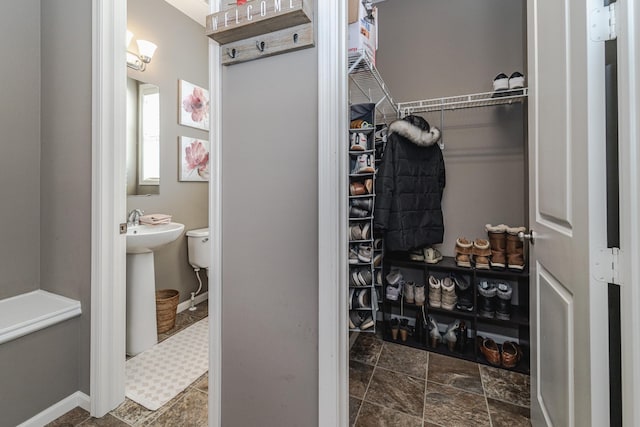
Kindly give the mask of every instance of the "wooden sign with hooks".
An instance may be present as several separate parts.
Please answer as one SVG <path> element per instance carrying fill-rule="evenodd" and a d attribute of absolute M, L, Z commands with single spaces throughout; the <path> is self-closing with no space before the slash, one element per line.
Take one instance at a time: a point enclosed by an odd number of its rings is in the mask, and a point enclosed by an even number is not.
<path fill-rule="evenodd" d="M 207 16 L 206 35 L 221 44 L 222 57 L 221 61 L 223 65 L 230 65 L 314 46 L 313 9 L 312 0 L 252 0 L 243 5 Z"/>

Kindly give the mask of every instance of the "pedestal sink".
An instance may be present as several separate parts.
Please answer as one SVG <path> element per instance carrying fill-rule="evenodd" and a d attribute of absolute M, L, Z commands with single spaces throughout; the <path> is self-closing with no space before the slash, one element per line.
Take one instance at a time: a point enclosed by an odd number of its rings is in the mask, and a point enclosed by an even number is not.
<path fill-rule="evenodd" d="M 154 252 L 164 246 L 174 241 L 181 236 L 184 230 L 184 224 L 172 223 L 156 225 L 142 225 L 129 227 L 126 238 L 127 246 L 127 272 L 126 285 L 127 289 L 126 318 L 127 331 L 126 344 L 127 354 L 133 356 L 157 344 L 156 308 L 155 303 L 155 285 Z"/>

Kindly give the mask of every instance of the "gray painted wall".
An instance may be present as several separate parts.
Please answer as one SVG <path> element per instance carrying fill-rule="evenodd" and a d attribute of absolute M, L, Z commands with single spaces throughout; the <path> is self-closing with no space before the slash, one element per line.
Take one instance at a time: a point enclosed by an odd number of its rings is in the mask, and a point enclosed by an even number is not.
<path fill-rule="evenodd" d="M 13 226 L 3 228 L 2 233 L 20 232 L 0 237 L 0 262 L 10 261 L 0 269 L 0 298 L 7 289 L 18 294 L 38 287 L 82 301 L 82 316 L 4 344 L 0 346 L 0 399 L 0 426 L 15 426 L 78 390 L 89 393 L 90 298 L 91 124 L 91 4 L 80 0 L 59 0 L 54 3 L 28 0 L 0 7 L 0 42 L 3 56 L 13 60 L 3 62 L 3 80 L 0 84 L 1 96 L 5 103 L 0 114 L 0 123 L 6 143 L 0 144 L 1 196 L 11 211 L 2 210 L 3 221 Z M 5 281 L 12 278 L 17 267 L 23 280 L 21 288 L 5 286 Z M 10 46 L 18 47 L 11 55 L 5 50 Z"/>
<path fill-rule="evenodd" d="M 161 141 L 161 183 L 160 194 L 156 196 L 128 196 L 127 209 L 141 208 L 147 213 L 165 213 L 173 215 L 173 220 L 185 224 L 185 230 L 208 227 L 208 187 L 206 183 L 178 182 L 178 136 L 184 136 L 208 140 L 208 132 L 178 125 L 178 80 L 183 79 L 208 89 L 208 40 L 204 35 L 204 28 L 165 2 L 156 0 L 128 0 L 128 29 L 134 33 L 134 39 L 143 39 L 151 41 L 159 47 L 145 72 L 128 71 L 129 76 L 138 80 L 158 85 L 160 89 Z M 180 301 L 188 300 L 191 292 L 196 291 L 198 284 L 194 272 L 188 263 L 187 238 L 183 236 L 155 253 L 156 289 L 176 289 L 180 291 Z M 206 274 L 201 273 L 204 283 L 203 291 L 207 291 Z M 137 50 L 134 40 L 129 49 Z"/>
<path fill-rule="evenodd" d="M 310 49 L 223 68 L 222 203 L 222 324 L 222 425 L 305 426 L 317 425 L 318 407 L 317 353 L 318 301 L 317 106 L 317 50 Z"/>
<path fill-rule="evenodd" d="M 502 0 L 402 0 L 379 2 L 379 49 L 377 53 L 377 66 L 395 101 L 398 102 L 491 91 L 493 78 L 502 71 L 508 75 L 515 71 L 524 72 L 524 30 L 522 21 L 524 1 Z M 524 225 L 526 200 L 525 185 L 525 151 L 522 106 L 462 110 L 445 113 L 443 134 L 447 184 L 444 192 L 443 211 L 445 218 L 445 237 L 440 249 L 446 255 L 454 255 L 455 239 L 461 235 L 471 239 L 486 236 L 485 223 L 504 223 L 514 226 Z M 440 112 L 424 115 L 431 124 L 440 127 Z"/>
<path fill-rule="evenodd" d="M 0 65 L 0 127 L 1 131 L 0 142 L 0 221 L 3 225 L 0 229 L 0 299 L 37 289 L 39 285 L 40 255 L 37 246 L 40 239 L 40 170 L 40 30 L 39 26 L 40 0 L 26 0 L 18 2 L 0 2 L 0 57 L 4 58 Z"/>

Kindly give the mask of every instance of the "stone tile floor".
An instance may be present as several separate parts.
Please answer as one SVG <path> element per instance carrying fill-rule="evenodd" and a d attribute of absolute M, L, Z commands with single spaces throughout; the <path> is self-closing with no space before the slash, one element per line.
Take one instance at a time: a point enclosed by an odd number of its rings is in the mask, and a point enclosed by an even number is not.
<path fill-rule="evenodd" d="M 88 412 L 78 407 L 72 410 L 50 423 L 45 427 L 93 427 L 163 426 L 172 427 L 178 426 L 201 427 L 208 427 L 208 373 L 206 373 L 161 408 L 155 411 L 151 411 L 127 398 L 119 407 L 100 419 L 92 418 Z M 177 314 L 175 327 L 171 330 L 158 336 L 159 343 L 198 321 L 208 316 L 208 301 L 197 304 L 197 311 L 186 310 Z"/>
<path fill-rule="evenodd" d="M 473 426 L 508 427 L 530 426 L 529 416 L 529 380 L 528 376 L 386 342 L 372 334 L 359 334 L 350 351 L 349 374 L 349 391 L 350 426 L 363 427 L 388 426 L 444 427 Z M 76 408 L 47 425 L 53 427 L 81 426 L 85 427 L 172 426 L 207 427 L 208 372 L 156 412 L 151 411 L 128 399 L 116 409 L 101 419 L 92 418 L 86 410 Z M 207 303 L 203 302 L 195 312 L 185 311 L 177 315 L 176 328 L 158 337 L 163 340 L 207 316 Z"/>
<path fill-rule="evenodd" d="M 506 427 L 530 426 L 529 376 L 466 361 L 387 342 L 372 334 L 359 334 L 350 350 L 349 374 L 350 408 L 350 425 L 358 427 L 392 426 L 441 427 L 475 426 Z"/>

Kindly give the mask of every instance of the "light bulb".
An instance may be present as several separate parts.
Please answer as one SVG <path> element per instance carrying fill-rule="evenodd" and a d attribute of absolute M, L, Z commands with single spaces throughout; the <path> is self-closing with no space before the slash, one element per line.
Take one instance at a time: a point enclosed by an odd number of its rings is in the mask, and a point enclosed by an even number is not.
<path fill-rule="evenodd" d="M 140 56 L 143 61 L 148 62 L 151 60 L 157 47 L 154 43 L 144 40 L 137 40 L 138 50 Z"/>

